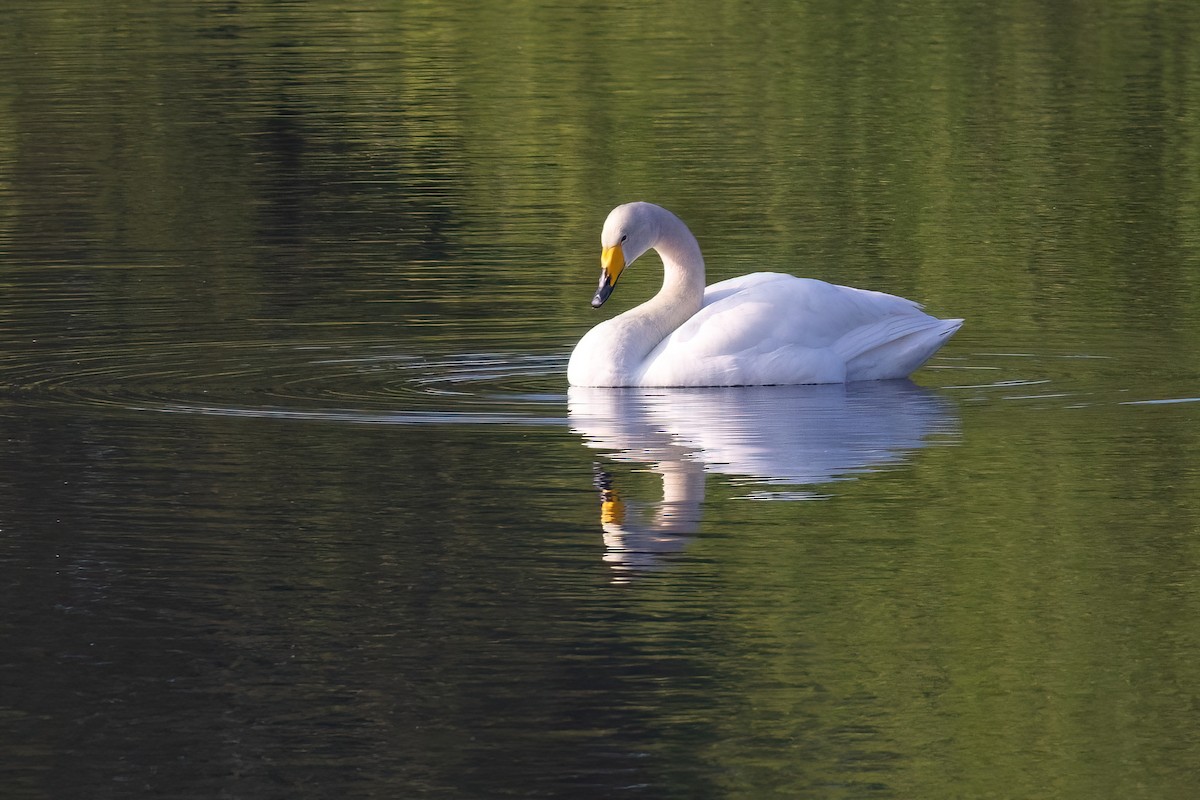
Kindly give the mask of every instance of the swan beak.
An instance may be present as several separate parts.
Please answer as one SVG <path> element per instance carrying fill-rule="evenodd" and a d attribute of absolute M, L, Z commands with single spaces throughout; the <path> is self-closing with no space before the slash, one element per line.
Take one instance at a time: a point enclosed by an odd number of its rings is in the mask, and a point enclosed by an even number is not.
<path fill-rule="evenodd" d="M 601 505 L 600 520 L 602 525 L 614 524 L 619 526 L 623 524 L 625 516 L 625 507 L 623 502 L 617 499 L 614 494 L 614 499 L 603 501 Z"/>
<path fill-rule="evenodd" d="M 611 476 L 607 473 L 594 466 L 595 475 L 594 484 L 600 489 L 601 507 L 600 518 L 602 525 L 614 524 L 619 526 L 624 522 L 625 514 L 625 506 L 612 486 Z"/>
<path fill-rule="evenodd" d="M 610 296 L 620 275 L 626 265 L 621 245 L 617 244 L 603 249 L 601 257 L 601 264 L 602 272 L 597 290 L 591 302 L 592 308 L 599 308 Z"/>

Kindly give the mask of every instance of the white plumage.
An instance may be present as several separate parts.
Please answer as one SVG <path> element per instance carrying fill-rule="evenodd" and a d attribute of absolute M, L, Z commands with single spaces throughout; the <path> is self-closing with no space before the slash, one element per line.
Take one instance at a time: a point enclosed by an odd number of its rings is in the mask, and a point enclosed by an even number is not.
<path fill-rule="evenodd" d="M 647 202 L 620 205 L 608 215 L 602 235 L 602 276 L 593 304 L 597 307 L 607 299 L 623 269 L 650 248 L 660 253 L 664 268 L 664 287 L 649 301 L 594 327 L 577 343 L 568 366 L 568 380 L 574 386 L 708 386 L 814 384 L 904 378 L 928 360 L 961 325 L 962 319 L 941 320 L 924 313 L 919 304 L 896 296 L 777 273 L 753 273 L 704 287 L 704 264 L 697 242 L 684 223 L 669 211 Z"/>

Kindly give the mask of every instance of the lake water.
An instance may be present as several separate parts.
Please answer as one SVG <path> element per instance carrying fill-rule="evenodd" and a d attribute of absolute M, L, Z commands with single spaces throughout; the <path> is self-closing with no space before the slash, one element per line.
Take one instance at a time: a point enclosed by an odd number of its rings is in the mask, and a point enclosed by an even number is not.
<path fill-rule="evenodd" d="M 700 798 L 1186 798 L 1200 780 L 1200 5 L 1190 2 L 845 4 L 457 2 L 51 2 L 0 7 L 0 758 L 3 798 L 589 797 Z M 902 294 L 967 324 L 911 383 L 654 392 L 566 390 L 566 358 L 587 327 L 646 298 L 661 280 L 653 256 L 637 263 L 603 311 L 592 311 L 602 220 L 613 205 L 639 198 L 674 209 L 699 236 L 713 281 L 754 270 L 783 271 Z"/>

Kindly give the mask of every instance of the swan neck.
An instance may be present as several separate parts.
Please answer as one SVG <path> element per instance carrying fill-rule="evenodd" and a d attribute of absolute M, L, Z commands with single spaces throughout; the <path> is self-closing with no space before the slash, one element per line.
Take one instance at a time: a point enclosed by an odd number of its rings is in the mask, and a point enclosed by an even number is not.
<path fill-rule="evenodd" d="M 664 280 L 662 288 L 655 299 L 669 302 L 678 311 L 681 322 L 696 313 L 702 305 L 705 283 L 705 266 L 698 242 L 686 226 L 677 217 L 667 214 L 662 222 L 658 239 L 653 246 L 662 259 L 664 270 Z"/>

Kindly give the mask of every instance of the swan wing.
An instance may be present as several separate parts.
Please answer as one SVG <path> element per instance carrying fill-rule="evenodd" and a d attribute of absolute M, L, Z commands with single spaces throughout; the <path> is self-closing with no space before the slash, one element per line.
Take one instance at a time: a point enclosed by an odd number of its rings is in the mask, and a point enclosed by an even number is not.
<path fill-rule="evenodd" d="M 648 386 L 684 386 L 825 383 L 905 377 L 927 359 L 961 323 L 957 320 L 941 321 L 924 313 L 918 303 L 892 295 L 774 273 L 756 273 L 716 283 L 706 289 L 703 308 L 670 334 L 648 355 L 639 383 Z"/>

